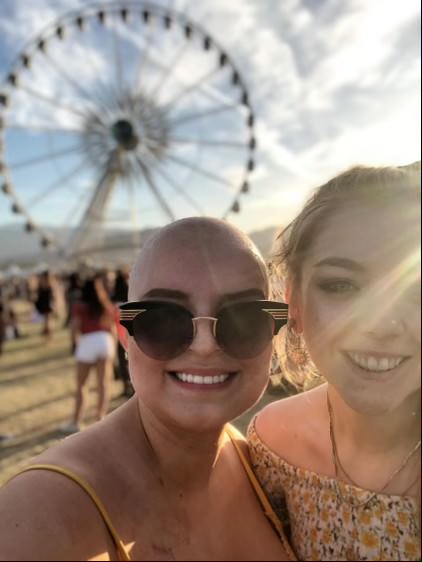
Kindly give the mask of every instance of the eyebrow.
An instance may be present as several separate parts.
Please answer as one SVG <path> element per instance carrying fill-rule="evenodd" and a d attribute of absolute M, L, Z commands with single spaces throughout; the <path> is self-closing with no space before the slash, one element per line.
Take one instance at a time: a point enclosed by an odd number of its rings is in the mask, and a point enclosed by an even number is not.
<path fill-rule="evenodd" d="M 188 301 L 190 296 L 182 291 L 173 289 L 159 288 L 154 288 L 147 292 L 142 298 L 168 298 L 181 300 Z"/>
<path fill-rule="evenodd" d="M 337 267 L 347 269 L 354 271 L 361 272 L 365 269 L 361 265 L 354 261 L 346 258 L 334 257 L 328 257 L 316 263 L 313 267 L 318 268 L 318 267 L 329 266 Z"/>
<path fill-rule="evenodd" d="M 257 288 L 253 288 L 238 292 L 230 293 L 222 296 L 220 303 L 224 303 L 236 300 L 239 300 L 254 297 L 252 298 L 265 299 L 265 296 L 263 291 Z"/>
<path fill-rule="evenodd" d="M 154 288 L 147 292 L 142 298 L 166 298 L 189 301 L 189 295 L 183 291 L 164 288 Z M 252 297 L 260 299 L 265 299 L 264 291 L 254 288 L 238 292 L 230 293 L 226 294 L 222 297 L 220 302 L 224 303 L 245 298 Z"/>

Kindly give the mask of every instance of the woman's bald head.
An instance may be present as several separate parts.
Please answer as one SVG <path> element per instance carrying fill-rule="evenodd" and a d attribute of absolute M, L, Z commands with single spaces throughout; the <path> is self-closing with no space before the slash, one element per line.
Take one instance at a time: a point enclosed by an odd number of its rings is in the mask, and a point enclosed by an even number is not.
<path fill-rule="evenodd" d="M 266 291 L 268 292 L 268 283 L 265 262 L 256 246 L 241 230 L 226 222 L 218 219 L 202 217 L 191 217 L 174 222 L 162 228 L 149 237 L 137 256 L 131 272 L 129 283 L 129 299 L 135 300 L 139 297 L 140 286 L 157 261 L 164 258 L 168 260 L 169 268 L 183 267 L 183 261 L 187 263 L 186 256 L 190 256 L 204 263 L 212 275 L 214 270 L 214 266 L 222 256 L 233 256 L 233 265 L 236 265 L 236 257 L 247 256 L 256 263 L 265 282 Z"/>

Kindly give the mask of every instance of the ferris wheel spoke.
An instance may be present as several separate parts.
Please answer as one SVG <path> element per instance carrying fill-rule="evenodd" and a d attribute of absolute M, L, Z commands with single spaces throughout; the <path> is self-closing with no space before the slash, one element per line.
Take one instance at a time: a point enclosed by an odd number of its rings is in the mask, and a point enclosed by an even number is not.
<path fill-rule="evenodd" d="M 136 160 L 149 187 L 159 203 L 162 208 L 171 221 L 175 221 L 175 216 L 170 207 L 167 203 L 165 199 L 162 195 L 152 178 L 152 177 L 148 168 L 141 159 L 137 155 Z"/>
<path fill-rule="evenodd" d="M 181 62 L 186 52 L 188 44 L 189 43 L 185 42 L 176 54 L 170 63 L 167 67 L 167 69 L 160 80 L 156 85 L 149 93 L 150 98 L 157 99 L 160 91 L 166 82 L 175 71 L 177 67 Z"/>
<path fill-rule="evenodd" d="M 50 150 L 49 152 L 30 159 L 9 164 L 9 169 L 15 169 L 20 168 L 50 160 L 51 160 L 51 156 L 63 158 L 64 157 L 69 156 L 82 151 L 81 145 L 77 145 L 77 146 L 64 149 L 60 151 L 54 151 Z"/>
<path fill-rule="evenodd" d="M 191 196 L 179 185 L 174 180 L 171 176 L 164 171 L 162 165 L 156 157 L 153 158 L 156 162 L 156 172 L 177 192 L 198 212 L 203 216 L 204 214 L 203 210 Z"/>
<path fill-rule="evenodd" d="M 47 187 L 40 193 L 36 196 L 26 202 L 27 206 L 32 208 L 41 202 L 47 197 L 51 196 L 52 192 L 53 192 L 60 188 L 64 187 L 63 183 L 67 184 L 70 179 L 76 177 L 80 173 L 85 170 L 88 160 L 86 159 L 81 163 L 79 163 L 73 168 L 65 174 L 64 174 Z M 66 187 L 74 192 L 73 186 L 67 186 Z"/>
<path fill-rule="evenodd" d="M 217 140 L 191 139 L 186 138 L 174 137 L 169 136 L 168 141 L 178 144 L 186 145 L 211 146 L 218 148 L 235 148 L 244 149 L 248 148 L 248 144 L 244 143 L 236 142 L 230 142 Z M 151 140 L 156 140 L 155 138 Z"/>
<path fill-rule="evenodd" d="M 83 197 L 79 197 L 81 198 L 76 198 L 76 199 L 75 203 L 71 206 L 63 221 L 63 224 L 71 224 L 75 217 L 78 217 L 85 203 L 85 201 Z"/>
<path fill-rule="evenodd" d="M 244 115 L 246 110 L 250 110 L 249 101 L 248 103 L 246 93 L 244 92 L 239 102 L 234 102 L 231 97 L 212 86 L 201 80 L 200 80 L 191 86 L 195 86 L 200 91 L 202 96 L 231 108 Z M 171 113 L 172 109 L 178 105 L 175 104 L 167 110 Z M 217 67 L 214 72 L 216 72 L 220 69 Z M 189 90 L 189 94 L 192 89 L 190 85 Z"/>
<path fill-rule="evenodd" d="M 198 90 L 205 95 L 203 84 L 207 81 L 221 69 L 217 67 L 210 71 L 205 74 L 192 84 L 180 92 L 169 101 L 165 103 L 163 109 L 166 111 L 171 111 L 173 107 L 179 103 L 183 98 L 195 91 Z"/>
<path fill-rule="evenodd" d="M 84 118 L 86 117 L 86 113 L 66 104 L 57 101 L 57 99 L 48 96 L 27 86 L 20 85 L 18 88 L 45 102 L 57 108 L 62 109 L 79 116 Z"/>
<path fill-rule="evenodd" d="M 237 103 L 232 103 L 230 104 L 224 104 L 202 111 L 180 116 L 173 119 L 169 119 L 170 126 L 184 124 L 190 121 L 202 119 L 204 117 L 221 113 L 239 108 Z"/>
<path fill-rule="evenodd" d="M 227 186 L 231 188 L 235 188 L 232 182 L 221 176 L 207 170 L 205 170 L 199 166 L 182 158 L 173 155 L 167 154 L 166 157 L 170 160 L 178 164 L 183 167 L 196 172 L 220 184 Z"/>
<path fill-rule="evenodd" d="M 147 61 L 151 60 L 149 56 L 149 52 L 153 43 L 153 38 L 157 28 L 149 26 L 148 31 L 146 38 L 146 43 L 144 43 L 144 47 L 136 69 L 134 75 L 135 77 L 134 82 L 136 91 L 140 83 L 141 75 Z"/>
<path fill-rule="evenodd" d="M 109 90 L 109 85 L 104 81 L 103 76 L 103 68 L 96 63 L 92 56 L 92 47 L 87 40 L 87 36 L 86 32 L 82 32 L 80 37 L 83 37 L 83 45 L 85 46 L 86 54 L 86 60 L 91 68 L 93 74 L 96 78 L 96 94 L 101 101 L 107 112 L 107 94 Z"/>
<path fill-rule="evenodd" d="M 136 211 L 137 208 L 136 203 L 136 188 L 133 176 L 127 179 L 126 185 L 129 199 L 130 199 L 130 214 L 132 225 L 137 226 L 137 217 L 138 215 Z"/>
<path fill-rule="evenodd" d="M 162 60 L 156 57 L 153 53 L 149 47 L 147 52 L 144 51 L 141 59 L 139 64 L 143 68 L 139 70 L 137 79 L 135 82 L 136 86 L 139 82 L 140 76 L 140 70 L 146 67 L 147 61 L 150 65 L 155 67 L 165 74 L 173 72 L 170 65 L 163 64 Z M 152 98 L 151 94 L 148 91 L 148 97 Z M 152 46 L 154 43 L 151 41 L 149 46 Z"/>
<path fill-rule="evenodd" d="M 77 92 L 85 99 L 93 104 L 98 105 L 100 100 L 96 99 L 71 77 L 48 53 L 44 53 L 44 59 L 48 61 L 52 68 L 72 86 L 76 92 Z"/>
<path fill-rule="evenodd" d="M 82 133 L 83 131 L 82 129 L 66 127 L 53 127 L 41 125 L 31 124 L 27 124 L 12 122 L 8 122 L 6 126 L 10 129 L 23 130 L 28 130 L 36 132 L 44 133 L 45 132 L 49 133 L 72 134 L 77 135 Z"/>
<path fill-rule="evenodd" d="M 128 177 L 126 180 L 126 186 L 128 191 L 128 195 L 130 203 L 130 217 L 132 226 L 131 233 L 132 243 L 134 247 L 139 247 L 141 240 L 141 233 L 139 224 L 138 220 L 139 214 L 137 211 L 136 198 L 136 193 L 137 191 L 135 181 L 133 177 Z M 127 220 L 127 217 L 124 218 Z"/>
<path fill-rule="evenodd" d="M 114 19 L 112 24 L 111 24 L 113 48 L 112 49 L 112 57 L 114 61 L 114 65 L 116 82 L 116 88 L 119 96 L 122 94 L 123 78 L 123 70 L 121 54 L 120 47 L 120 41 L 117 33 L 115 20 Z"/>
<path fill-rule="evenodd" d="M 119 161 L 119 155 L 117 151 L 113 151 L 104 167 L 104 171 L 97 184 L 93 190 L 93 194 L 86 208 L 78 228 L 69 241 L 66 249 L 68 254 L 72 254 L 91 228 L 93 224 L 100 222 L 103 217 L 114 188 L 117 176 L 117 172 Z"/>

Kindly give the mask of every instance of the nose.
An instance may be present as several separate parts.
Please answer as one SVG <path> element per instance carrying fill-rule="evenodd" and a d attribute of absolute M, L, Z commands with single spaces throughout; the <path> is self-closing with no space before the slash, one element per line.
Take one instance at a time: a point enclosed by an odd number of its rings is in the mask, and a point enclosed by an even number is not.
<path fill-rule="evenodd" d="M 215 337 L 215 331 L 217 319 L 213 317 L 197 317 L 192 319 L 194 330 L 193 339 L 189 349 L 201 355 L 208 355 L 215 352 L 219 347 Z"/>
<path fill-rule="evenodd" d="M 405 321 L 398 310 L 380 310 L 374 310 L 373 313 L 367 316 L 364 327 L 364 331 L 373 338 L 382 339 L 391 339 L 399 336 L 403 334 L 405 330 Z"/>

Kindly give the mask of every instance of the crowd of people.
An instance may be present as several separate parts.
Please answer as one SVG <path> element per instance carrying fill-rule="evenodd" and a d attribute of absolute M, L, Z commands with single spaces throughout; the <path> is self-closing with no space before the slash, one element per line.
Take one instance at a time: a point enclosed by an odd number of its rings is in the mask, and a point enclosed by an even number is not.
<path fill-rule="evenodd" d="M 15 299 L 28 299 L 27 284 L 20 281 L 19 283 L 0 280 L 0 356 L 2 355 L 4 347 L 6 341 L 19 338 L 21 334 L 18 323 L 17 315 L 13 305 Z"/>
<path fill-rule="evenodd" d="M 147 240 L 131 269 L 127 296 L 116 295 L 120 320 L 116 334 L 128 357 L 128 371 L 135 395 L 106 417 L 106 394 L 100 392 L 97 423 L 42 453 L 0 490 L 0 558 L 4 560 L 38 559 L 49 560 L 420 560 L 420 432 L 421 426 L 420 379 L 420 162 L 406 167 L 356 167 L 338 175 L 317 189 L 293 221 L 278 236 L 269 276 L 265 261 L 248 236 L 226 222 L 208 218 L 186 218 L 162 228 Z M 105 380 L 105 359 L 112 356 L 115 308 L 102 281 L 95 277 L 76 297 L 70 314 L 78 365 L 78 392 L 73 423 L 79 423 L 87 365 L 95 365 Z M 257 403 L 267 385 L 274 348 L 280 355 L 281 374 L 298 388 L 293 396 L 272 402 L 252 419 L 245 439 L 230 422 Z M 85 344 L 92 334 L 95 345 L 86 352 Z"/>
<path fill-rule="evenodd" d="M 69 331 L 69 353 L 75 356 L 76 372 L 75 408 L 71 421 L 59 429 L 65 434 L 76 432 L 81 428 L 85 402 L 86 385 L 90 371 L 94 368 L 97 378 L 98 399 L 96 418 L 101 419 L 108 409 L 112 376 L 122 381 L 122 395 L 129 397 L 134 393 L 129 377 L 126 358 L 117 338 L 118 320 L 118 305 L 127 300 L 128 281 L 128 270 L 125 266 L 114 270 L 97 270 L 84 268 L 82 273 L 75 271 L 68 274 L 53 274 L 47 269 L 35 276 L 20 277 L 2 282 L 0 289 L 0 355 L 4 350 L 5 341 L 26 337 L 25 331 L 20 329 L 16 309 L 16 303 L 23 302 L 29 304 L 30 322 L 40 326 L 40 334 L 48 344 L 53 338 L 56 331 L 63 327 Z"/>

